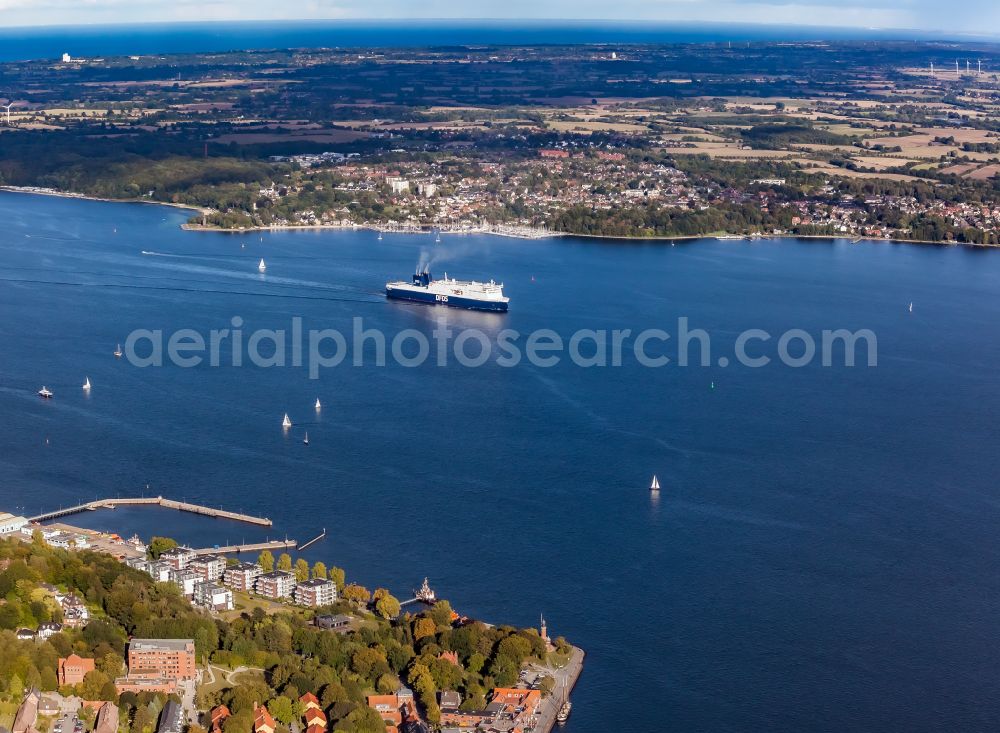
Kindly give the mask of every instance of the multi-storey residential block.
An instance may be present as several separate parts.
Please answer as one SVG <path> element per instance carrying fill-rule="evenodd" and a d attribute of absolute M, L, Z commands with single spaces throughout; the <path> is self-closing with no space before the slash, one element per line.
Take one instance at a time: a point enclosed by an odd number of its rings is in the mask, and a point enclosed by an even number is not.
<path fill-rule="evenodd" d="M 337 598 L 336 585 L 332 581 L 316 578 L 296 584 L 294 591 L 294 599 L 297 604 L 313 607 L 330 605 L 336 602 Z"/>

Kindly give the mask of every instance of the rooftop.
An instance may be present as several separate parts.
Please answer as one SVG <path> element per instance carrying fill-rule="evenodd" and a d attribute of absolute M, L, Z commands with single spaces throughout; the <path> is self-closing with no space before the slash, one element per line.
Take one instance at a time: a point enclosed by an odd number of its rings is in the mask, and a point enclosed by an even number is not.
<path fill-rule="evenodd" d="M 149 651 L 184 651 L 193 646 L 194 642 L 192 639 L 132 639 L 129 643 L 129 650 L 142 652 Z"/>
<path fill-rule="evenodd" d="M 276 570 L 271 572 L 262 574 L 260 577 L 263 579 L 274 579 L 293 578 L 292 572 Z"/>
<path fill-rule="evenodd" d="M 317 578 L 307 580 L 297 584 L 299 587 L 312 588 L 329 586 L 333 584 L 333 582 L 329 580 Z"/>

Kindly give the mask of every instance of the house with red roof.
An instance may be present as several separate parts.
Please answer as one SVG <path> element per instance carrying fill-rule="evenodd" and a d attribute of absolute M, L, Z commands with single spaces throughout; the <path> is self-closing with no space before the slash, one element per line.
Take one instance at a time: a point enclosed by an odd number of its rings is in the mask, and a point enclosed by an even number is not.
<path fill-rule="evenodd" d="M 322 709 L 318 699 L 312 692 L 307 692 L 300 696 L 299 700 L 302 705 L 304 710 L 314 709 L 318 710 Z"/>
<path fill-rule="evenodd" d="M 400 708 L 400 703 L 396 694 L 390 695 L 371 695 L 367 697 L 367 704 L 379 714 L 386 726 L 387 733 L 398 733 L 398 729 L 402 722 L 402 716 Z"/>
<path fill-rule="evenodd" d="M 266 708 L 255 704 L 254 715 L 254 733 L 275 733 L 275 722 L 273 718 Z"/>
<path fill-rule="evenodd" d="M 215 733 L 220 733 L 224 721 L 231 716 L 231 712 L 226 705 L 219 705 L 210 711 L 211 730 Z"/>
<path fill-rule="evenodd" d="M 311 707 L 305 710 L 304 719 L 305 719 L 307 728 L 318 726 L 325 729 L 327 724 L 327 719 L 325 714 L 317 708 Z"/>

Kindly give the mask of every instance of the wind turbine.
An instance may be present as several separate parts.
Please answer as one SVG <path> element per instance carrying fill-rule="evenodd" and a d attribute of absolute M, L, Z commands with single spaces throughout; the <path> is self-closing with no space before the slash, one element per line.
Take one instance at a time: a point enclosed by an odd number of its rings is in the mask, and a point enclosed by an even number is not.
<path fill-rule="evenodd" d="M 6 105 L 0 105 L 5 109 L 6 117 L 6 125 L 11 126 L 10 110 L 15 103 L 13 102 Z"/>

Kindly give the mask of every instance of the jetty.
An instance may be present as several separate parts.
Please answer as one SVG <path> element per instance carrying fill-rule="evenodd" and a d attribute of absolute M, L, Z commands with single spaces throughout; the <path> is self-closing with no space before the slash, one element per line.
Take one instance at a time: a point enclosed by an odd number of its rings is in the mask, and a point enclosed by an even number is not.
<path fill-rule="evenodd" d="M 269 526 L 273 524 L 271 519 L 226 510 L 213 508 L 188 502 L 169 499 L 159 496 L 154 497 L 124 497 L 100 499 L 30 517 L 28 521 L 41 522 L 88 511 L 93 511 L 101 509 L 112 509 L 118 506 L 141 505 L 154 505 L 202 515 L 247 523 L 262 526 Z"/>
<path fill-rule="evenodd" d="M 400 603 L 401 607 L 409 604 L 418 603 L 422 603 L 428 605 L 434 605 L 436 602 L 436 593 L 429 585 L 429 580 L 425 577 L 422 585 L 420 589 L 413 591 L 415 596 Z"/>
<path fill-rule="evenodd" d="M 269 541 L 254 543 L 237 544 L 196 549 L 192 550 L 196 555 L 201 556 L 205 555 L 228 554 L 269 550 L 283 550 L 296 549 L 298 543 L 294 540 L 283 540 Z"/>
<path fill-rule="evenodd" d="M 314 538 L 297 547 L 296 549 L 303 550 L 326 537 L 326 529 L 324 528 L 320 534 Z"/>

